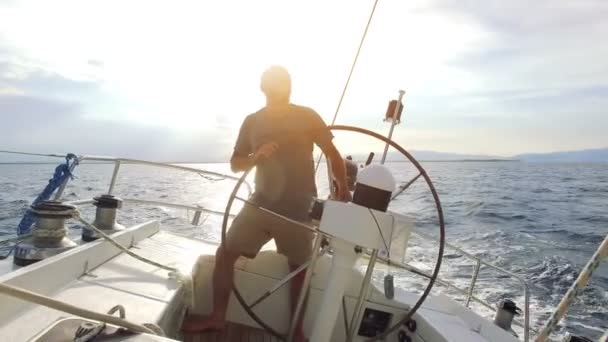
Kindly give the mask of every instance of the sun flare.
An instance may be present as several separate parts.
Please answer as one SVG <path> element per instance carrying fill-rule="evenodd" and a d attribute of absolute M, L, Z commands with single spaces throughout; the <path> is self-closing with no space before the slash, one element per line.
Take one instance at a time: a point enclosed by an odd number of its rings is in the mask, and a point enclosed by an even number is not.
<path fill-rule="evenodd" d="M 85 113 L 90 117 L 132 120 L 189 130 L 212 125 L 219 121 L 226 125 L 238 125 L 243 116 L 263 105 L 263 96 L 258 90 L 259 74 L 270 64 L 281 64 L 290 69 L 294 82 L 293 101 L 313 107 L 327 119 L 332 117 L 372 4 L 368 1 L 305 1 L 228 1 L 224 2 L 174 1 L 149 2 L 145 1 L 107 1 L 94 3 L 64 0 L 52 2 L 26 2 L 0 14 L 0 26 L 13 43 L 37 59 L 29 62 L 69 78 L 100 81 L 104 92 L 117 100 L 111 108 L 102 112 Z M 410 14 L 411 6 L 397 1 L 385 1 L 378 9 L 344 106 L 346 111 L 381 112 L 385 102 L 403 87 L 420 88 L 438 75 L 453 72 L 440 64 L 458 49 L 480 37 L 479 29 L 456 22 L 447 22 L 436 16 Z M 460 75 L 453 86 L 461 86 L 467 82 L 466 75 Z M 451 34 L 449 41 L 444 38 L 448 30 Z M 394 24 L 396 19 L 399 23 L 397 31 Z"/>

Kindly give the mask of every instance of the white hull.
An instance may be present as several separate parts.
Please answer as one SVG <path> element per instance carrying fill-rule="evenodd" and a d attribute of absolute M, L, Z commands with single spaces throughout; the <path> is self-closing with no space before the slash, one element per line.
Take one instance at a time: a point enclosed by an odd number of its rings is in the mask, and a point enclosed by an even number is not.
<path fill-rule="evenodd" d="M 37 292 L 103 314 L 118 303 L 126 308 L 126 318 L 137 323 L 153 323 L 163 328 L 168 337 L 179 340 L 183 338 L 178 331 L 185 313 L 184 292 L 183 286 L 167 276 L 168 272 L 141 262 L 121 253 L 105 241 L 96 241 L 0 277 L 0 282 Z M 149 222 L 129 229 L 112 236 L 124 246 L 131 246 L 136 253 L 186 271 L 194 270 L 195 303 L 192 313 L 206 314 L 210 312 L 213 294 L 210 285 L 216 244 L 182 237 L 161 231 L 157 222 Z M 408 332 L 414 341 L 440 342 L 445 341 L 518 341 L 513 336 L 446 296 L 430 296 L 414 316 L 418 327 L 415 334 Z M 56 321 L 70 316 L 65 313 L 0 295 L 0 335 L 3 341 L 29 341 Z M 287 274 L 286 258 L 266 249 L 255 260 L 241 259 L 237 262 L 236 284 L 247 301 L 251 302 L 273 286 Z M 284 286 L 254 309 L 262 319 L 281 333 L 286 333 L 289 325 L 288 289 Z M 390 313 L 392 317 L 390 325 L 403 317 L 407 308 L 417 300 L 418 295 L 396 288 L 394 300 L 387 300 L 380 289 L 373 286 L 364 307 Z M 331 256 L 323 256 L 318 260 L 311 284 L 311 291 L 305 318 L 305 332 L 309 336 L 317 313 L 323 305 L 320 301 L 331 260 Z M 364 275 L 357 272 L 353 275 L 345 294 L 346 311 L 352 316 Z M 230 299 L 228 314 L 229 321 L 257 327 L 234 298 Z M 345 341 L 345 325 L 341 308 L 338 321 L 334 329 L 332 341 Z M 398 341 L 395 332 L 387 341 Z M 363 341 L 368 338 L 357 336 L 354 341 Z"/>

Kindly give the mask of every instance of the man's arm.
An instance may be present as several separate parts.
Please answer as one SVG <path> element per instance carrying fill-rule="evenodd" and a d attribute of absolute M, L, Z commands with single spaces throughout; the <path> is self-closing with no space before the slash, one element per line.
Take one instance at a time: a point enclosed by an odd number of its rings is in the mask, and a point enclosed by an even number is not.
<path fill-rule="evenodd" d="M 331 170 L 332 175 L 337 185 L 336 196 L 338 200 L 347 201 L 351 201 L 351 193 L 350 195 L 347 179 L 345 163 L 340 153 L 331 141 L 322 146 L 321 148 L 323 152 L 326 156 L 330 164 Z"/>
<path fill-rule="evenodd" d="M 254 166 L 260 159 L 262 157 L 269 158 L 278 148 L 278 144 L 273 142 L 262 145 L 255 153 L 245 156 L 234 153 L 230 161 L 232 172 L 239 172 L 248 170 Z"/>
<path fill-rule="evenodd" d="M 311 109 L 308 110 L 311 126 L 311 134 L 316 145 L 319 146 L 329 162 L 334 182 L 337 187 L 335 196 L 337 200 L 348 201 L 352 199 L 348 187 L 345 163 L 340 153 L 337 149 L 332 141 L 333 135 L 323 120 L 318 113 Z"/>
<path fill-rule="evenodd" d="M 231 169 L 234 173 L 245 171 L 253 167 L 256 163 L 257 159 L 254 154 L 253 154 L 246 156 L 242 156 L 234 155 L 234 153 L 230 161 Z"/>

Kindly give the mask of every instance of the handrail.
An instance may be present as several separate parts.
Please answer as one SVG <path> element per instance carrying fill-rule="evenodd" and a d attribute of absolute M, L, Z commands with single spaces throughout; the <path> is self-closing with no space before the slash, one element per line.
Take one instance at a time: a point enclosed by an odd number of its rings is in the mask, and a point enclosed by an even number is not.
<path fill-rule="evenodd" d="M 114 164 L 114 168 L 108 191 L 108 194 L 111 195 L 113 194 L 116 182 L 120 168 L 122 162 L 120 161 L 115 161 Z"/>
<path fill-rule="evenodd" d="M 200 169 L 178 165 L 171 163 L 155 162 L 137 159 L 127 158 L 121 158 L 105 156 L 83 155 L 78 155 L 78 161 L 80 162 L 85 160 L 92 161 L 109 162 L 131 164 L 136 164 L 160 167 L 175 169 L 192 172 L 194 173 L 211 175 L 223 178 L 231 179 L 237 181 L 240 179 L 237 177 L 217 172 Z M 6 150 L 0 150 L 0 153 L 47 157 L 60 158 L 65 158 L 66 154 L 48 154 L 34 153 Z M 249 183 L 245 182 L 249 192 L 251 195 L 252 189 Z M 115 168 L 115 173 L 119 172 Z"/>
<path fill-rule="evenodd" d="M 415 274 L 426 278 L 430 278 L 431 276 L 429 273 L 414 266 L 404 263 L 397 261 L 390 260 L 390 266 L 394 266 L 401 269 L 411 272 Z M 467 289 L 463 289 L 451 282 L 437 277 L 437 283 L 446 287 L 449 289 L 453 289 L 465 295 L 469 294 L 468 293 Z M 472 295 L 471 299 L 477 302 L 483 306 L 487 308 L 495 311 L 497 309 L 482 299 Z M 383 264 L 388 266 L 389 265 L 386 257 L 378 257 L 378 261 Z M 364 256 L 369 257 L 368 254 Z"/>
<path fill-rule="evenodd" d="M 121 158 L 98 156 L 85 156 L 87 155 L 79 157 L 81 161 L 87 160 L 89 161 L 112 162 L 116 165 L 128 164 L 145 165 L 173 169 L 200 174 L 209 175 L 238 181 L 240 179 L 234 176 L 212 171 L 190 167 L 168 163 L 156 162 L 127 158 Z M 252 187 L 248 182 L 244 182 L 250 195 L 252 192 Z M 118 172 L 119 167 L 115 167 L 113 178 L 114 182 L 115 182 Z"/>
<path fill-rule="evenodd" d="M 108 190 L 108 194 L 113 194 L 117 178 L 122 164 L 134 164 L 158 167 L 166 168 L 195 173 L 201 175 L 208 175 L 218 177 L 222 179 L 229 179 L 238 181 L 239 177 L 234 176 L 212 171 L 190 167 L 168 163 L 157 162 L 127 158 L 120 158 L 104 156 L 82 155 L 77 157 L 77 164 L 83 161 L 114 162 L 114 167 L 110 184 Z M 126 202 L 156 205 L 205 212 L 211 214 L 223 215 L 224 213 L 220 211 L 205 208 L 201 206 L 194 206 L 168 202 L 143 200 L 137 199 L 122 199 Z M 4 153 L 24 155 L 65 158 L 65 155 L 55 154 L 47 154 L 31 153 L 16 151 L 0 150 L 0 153 Z M 93 198 L 83 200 L 67 201 L 68 204 L 79 205 L 90 204 L 94 202 Z M 60 200 L 67 181 L 58 190 L 55 196 L 55 200 Z M 247 188 L 248 195 L 252 194 L 252 187 L 246 180 L 243 182 Z"/>
<path fill-rule="evenodd" d="M 413 273 L 426 278 L 430 278 L 431 276 L 429 273 L 414 266 L 404 263 L 397 261 L 390 260 L 390 265 Z M 460 293 L 467 296 L 470 292 L 466 289 L 462 289 L 455 284 L 449 281 L 438 278 L 435 281 L 439 284 L 449 289 L 453 289 Z M 496 312 L 496 307 L 490 304 L 482 299 L 471 294 L 470 300 L 471 299 L 486 308 Z M 378 259 L 379 262 L 385 265 L 389 265 L 386 258 L 384 257 Z M 525 328 L 525 325 L 517 320 L 513 320 L 514 323 L 522 328 Z M 539 332 L 535 329 L 530 326 L 530 330 L 536 333 Z M 368 254 L 364 256 L 369 257 Z"/>
<path fill-rule="evenodd" d="M 530 320 L 530 314 L 529 310 L 530 304 L 530 299 L 529 286 L 524 278 L 505 269 L 485 261 L 478 257 L 470 253 L 465 251 L 459 247 L 449 243 L 445 242 L 446 247 L 450 248 L 457 251 L 466 257 L 476 262 L 476 267 L 471 279 L 471 282 L 468 288 L 466 307 L 469 307 L 470 300 L 473 298 L 473 290 L 476 283 L 478 274 L 482 265 L 492 268 L 517 280 L 523 288 L 524 294 L 524 341 L 529 342 Z M 428 240 L 435 241 L 437 240 L 433 237 L 423 233 L 411 231 L 412 233 Z"/>
<path fill-rule="evenodd" d="M 108 194 L 113 194 L 115 186 L 117 180 L 121 165 L 126 164 L 134 164 L 172 169 L 194 173 L 201 175 L 206 175 L 218 177 L 222 179 L 229 179 L 239 181 L 238 177 L 233 176 L 212 171 L 174 164 L 141 160 L 136 159 L 99 156 L 83 156 L 79 156 L 78 161 L 81 162 L 85 160 L 89 161 L 106 162 L 114 162 L 114 167 L 108 190 Z M 130 198 L 122 198 L 124 202 L 129 203 L 156 205 L 173 208 L 191 210 L 198 212 L 203 212 L 216 215 L 225 215 L 222 211 L 205 208 L 199 205 L 187 205 L 179 203 L 175 203 L 162 201 L 146 200 Z M 91 204 L 95 201 L 92 199 L 85 199 L 84 200 L 66 201 L 70 204 L 77 205 Z M 247 189 L 249 197 L 252 193 L 252 187 L 248 182 L 243 181 Z M 58 199 L 62 196 L 62 192 L 58 192 L 56 198 Z M 229 216 L 234 218 L 234 215 Z"/>
<path fill-rule="evenodd" d="M 208 209 L 204 207 L 196 205 L 189 205 L 178 203 L 169 202 L 161 201 L 147 200 L 127 198 L 121 198 L 124 202 L 129 203 L 142 204 L 153 205 L 157 205 L 166 207 L 171 208 L 191 210 L 195 211 L 199 211 L 210 214 L 219 215 L 224 215 L 224 212 L 218 210 Z M 90 204 L 94 203 L 94 199 L 81 199 L 83 200 L 66 201 L 65 204 L 78 205 L 83 205 Z M 234 217 L 234 214 L 230 214 L 230 217 Z"/>

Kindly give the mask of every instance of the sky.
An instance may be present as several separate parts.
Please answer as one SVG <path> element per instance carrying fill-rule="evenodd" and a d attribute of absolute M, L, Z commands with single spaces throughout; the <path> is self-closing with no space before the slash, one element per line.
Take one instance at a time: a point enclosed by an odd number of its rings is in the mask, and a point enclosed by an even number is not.
<path fill-rule="evenodd" d="M 331 122 L 374 0 L 240 1 L 157 1 L 1 0 L 0 5 L 0 150 L 58 153 L 70 152 L 157 160 L 186 161 L 228 160 L 243 117 L 265 105 L 259 86 L 260 73 L 271 64 L 287 66 L 293 78 L 293 102 L 314 108 L 327 122 Z M 602 0 L 558 1 L 551 0 L 523 1 L 426 1 L 379 0 L 361 55 L 335 123 L 367 128 L 385 134 L 390 127 L 382 119 L 389 100 L 397 98 L 399 89 L 405 89 L 403 121 L 396 129 L 394 139 L 407 149 L 503 156 L 525 153 L 608 147 L 608 2 Z M 345 154 L 369 150 L 372 142 L 346 134 L 336 134 L 336 142 Z"/>

